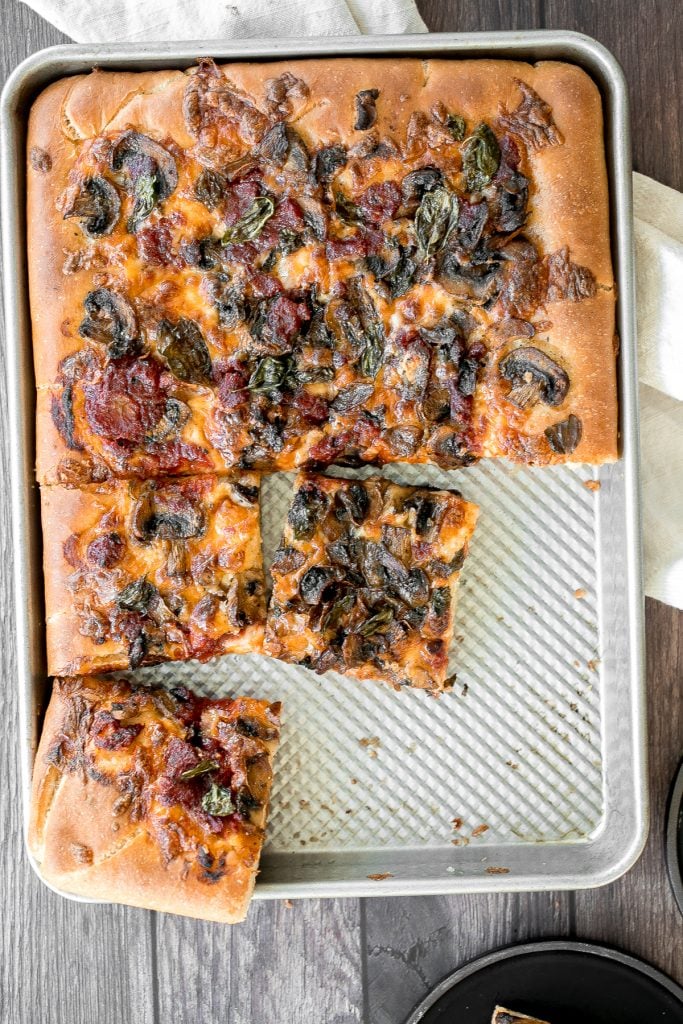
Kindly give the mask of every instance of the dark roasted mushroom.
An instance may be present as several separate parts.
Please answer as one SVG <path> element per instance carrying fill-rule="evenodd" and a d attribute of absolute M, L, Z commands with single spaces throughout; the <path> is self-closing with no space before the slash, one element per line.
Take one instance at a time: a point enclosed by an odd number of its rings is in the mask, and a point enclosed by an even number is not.
<path fill-rule="evenodd" d="M 215 209 L 220 203 L 224 197 L 228 188 L 228 183 L 225 177 L 219 172 L 209 168 L 205 168 L 201 173 L 195 182 L 194 189 L 195 197 L 210 210 Z"/>
<path fill-rule="evenodd" d="M 88 293 L 84 301 L 86 316 L 79 327 L 79 333 L 84 337 L 107 346 L 107 351 L 110 358 L 115 359 L 137 354 L 141 348 L 136 316 L 132 307 L 126 298 L 111 289 L 100 288 Z"/>
<path fill-rule="evenodd" d="M 501 286 L 501 264 L 499 259 L 493 259 L 489 262 L 480 263 L 468 262 L 460 262 L 456 253 L 446 250 L 438 260 L 434 279 L 448 292 L 458 298 L 480 305 L 489 301 L 497 295 Z"/>
<path fill-rule="evenodd" d="M 569 386 L 569 378 L 565 371 L 546 354 L 533 346 L 523 346 L 514 350 L 502 359 L 499 365 L 500 375 L 512 385 L 506 399 L 521 408 L 526 408 L 539 402 L 552 406 L 560 405 L 566 396 Z"/>
<path fill-rule="evenodd" d="M 355 98 L 356 114 L 356 120 L 354 126 L 354 130 L 365 131 L 372 127 L 375 123 L 377 115 L 375 102 L 379 95 L 379 90 L 375 88 L 367 90 L 362 90 L 357 93 Z"/>
<path fill-rule="evenodd" d="M 339 519 L 350 519 L 357 525 L 362 524 L 367 517 L 370 507 L 370 499 L 367 489 L 361 481 L 354 481 L 338 490 L 335 497 L 335 503 L 337 504 L 336 515 Z"/>
<path fill-rule="evenodd" d="M 131 514 L 131 525 L 134 536 L 145 543 L 155 539 L 170 540 L 185 540 L 202 534 L 205 528 L 205 517 L 201 508 L 178 486 L 157 489 L 152 483 L 145 487 L 133 507 Z"/>
<path fill-rule="evenodd" d="M 406 206 L 415 206 L 421 200 L 425 193 L 429 192 L 442 185 L 443 181 L 443 174 L 438 168 L 431 166 L 426 166 L 408 173 L 401 182 L 401 191 L 403 202 Z"/>
<path fill-rule="evenodd" d="M 212 380 L 212 367 L 210 355 L 200 328 L 193 320 L 181 318 L 174 324 L 163 318 L 157 326 L 157 343 L 159 352 L 176 378 L 188 383 L 207 384 Z"/>
<path fill-rule="evenodd" d="M 63 214 L 65 219 L 76 218 L 80 220 L 82 229 L 87 236 L 96 237 L 111 234 L 118 220 L 120 212 L 120 199 L 117 191 L 106 179 L 98 176 L 84 178 Z"/>
<path fill-rule="evenodd" d="M 146 435 L 146 440 L 157 443 L 165 440 L 178 433 L 188 419 L 190 414 L 189 407 L 183 402 L 174 398 L 167 398 L 164 413 L 152 431 Z"/>
<path fill-rule="evenodd" d="M 340 570 L 332 567 L 313 566 L 304 573 L 299 584 L 299 592 L 302 599 L 306 604 L 313 606 L 321 602 L 325 589 L 339 578 Z"/>
<path fill-rule="evenodd" d="M 312 536 L 317 524 L 326 512 L 328 505 L 328 498 L 313 482 L 307 482 L 299 489 L 295 495 L 288 513 L 288 521 L 296 539 L 307 539 Z"/>
<path fill-rule="evenodd" d="M 288 164 L 290 168 L 303 172 L 307 171 L 310 165 L 310 157 L 305 144 L 299 134 L 290 126 L 280 121 L 267 131 L 257 146 L 254 151 L 257 156 L 274 164 L 278 167 L 282 167 Z"/>
<path fill-rule="evenodd" d="M 313 172 L 316 180 L 322 183 L 330 180 L 334 175 L 347 161 L 347 154 L 345 148 L 339 145 L 324 147 L 316 153 L 313 163 Z"/>
<path fill-rule="evenodd" d="M 571 454 L 578 446 L 582 437 L 582 424 L 580 419 L 571 413 L 568 418 L 547 428 L 544 433 L 553 452 L 565 455 Z"/>
<path fill-rule="evenodd" d="M 178 185 L 178 174 L 174 158 L 165 148 L 147 136 L 133 130 L 125 132 L 114 147 L 111 159 L 113 171 L 126 173 L 129 181 L 129 189 L 134 198 L 133 210 L 128 222 L 128 230 L 134 233 L 156 205 L 169 197 Z"/>

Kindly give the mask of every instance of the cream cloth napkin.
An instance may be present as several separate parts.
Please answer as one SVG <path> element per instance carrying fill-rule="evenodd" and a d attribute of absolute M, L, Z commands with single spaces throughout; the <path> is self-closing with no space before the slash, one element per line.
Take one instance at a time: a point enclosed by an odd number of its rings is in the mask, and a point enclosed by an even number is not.
<path fill-rule="evenodd" d="M 637 173 L 634 184 L 641 402 L 641 432 L 646 594 L 683 609 L 683 345 L 681 335 L 683 320 L 683 195 Z M 187 40 L 233 38 L 404 33 L 428 31 L 412 0 L 237 0 L 233 3 L 222 0 L 26 0 L 34 10 L 78 42 Z"/>

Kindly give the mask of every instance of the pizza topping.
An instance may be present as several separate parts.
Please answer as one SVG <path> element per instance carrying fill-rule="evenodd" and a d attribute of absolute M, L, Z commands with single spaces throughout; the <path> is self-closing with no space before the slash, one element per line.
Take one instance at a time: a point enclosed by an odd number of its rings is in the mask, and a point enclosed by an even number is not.
<path fill-rule="evenodd" d="M 141 541 L 148 542 L 155 539 L 168 540 L 186 540 L 200 535 L 204 532 L 206 523 L 203 511 L 181 485 L 157 486 L 151 483 L 142 488 L 141 495 L 134 504 L 131 514 L 132 533 Z"/>
<path fill-rule="evenodd" d="M 513 111 L 501 110 L 498 122 L 509 131 L 521 138 L 531 150 L 536 151 L 548 146 L 563 144 L 564 140 L 553 119 L 551 107 L 527 84 L 521 80 L 515 80 L 522 94 L 522 98 L 517 108 Z"/>
<path fill-rule="evenodd" d="M 457 223 L 459 212 L 459 202 L 456 196 L 443 186 L 438 186 L 424 194 L 415 216 L 415 233 L 418 244 L 418 259 L 427 259 L 443 248 Z"/>
<path fill-rule="evenodd" d="M 111 751 L 124 749 L 129 746 L 141 732 L 143 728 L 142 724 L 135 724 L 123 727 L 118 720 L 108 711 L 101 709 L 94 714 L 90 729 L 94 744 L 98 748 Z"/>
<path fill-rule="evenodd" d="M 482 122 L 465 142 L 462 149 L 463 169 L 466 176 L 467 186 L 471 192 L 480 191 L 489 183 L 498 169 L 500 162 L 500 149 L 498 141 L 493 131 L 486 123 Z"/>
<path fill-rule="evenodd" d="M 212 379 L 212 368 L 210 355 L 200 328 L 193 320 L 182 318 L 173 323 L 163 318 L 157 326 L 157 343 L 159 352 L 176 378 L 187 383 L 208 385 Z"/>
<path fill-rule="evenodd" d="M 238 219 L 235 223 L 227 228 L 223 235 L 222 240 L 224 245 L 236 243 L 242 243 L 257 238 L 268 220 L 275 213 L 275 204 L 271 198 L 264 196 L 257 196 L 243 216 Z"/>
<path fill-rule="evenodd" d="M 191 409 L 183 402 L 174 398 L 167 398 L 163 414 L 153 429 L 146 436 L 145 440 L 153 444 L 167 441 L 180 431 L 189 418 Z"/>
<path fill-rule="evenodd" d="M 318 523 L 326 513 L 328 505 L 328 500 L 326 495 L 312 483 L 306 483 L 299 490 L 295 496 L 288 512 L 288 522 L 291 527 L 296 539 L 309 539 L 313 534 Z"/>
<path fill-rule="evenodd" d="M 546 257 L 545 262 L 548 272 L 547 301 L 553 302 L 566 299 L 573 302 L 596 295 L 597 285 L 594 275 L 587 267 L 574 263 L 570 260 L 568 247 L 564 248 Z"/>
<path fill-rule="evenodd" d="M 110 569 L 120 562 L 125 550 L 125 544 L 121 536 L 116 532 L 110 532 L 96 538 L 88 544 L 86 551 L 87 560 L 103 569 Z"/>
<path fill-rule="evenodd" d="M 226 817 L 234 813 L 236 809 L 232 799 L 232 795 L 230 790 L 216 784 L 212 783 L 210 788 L 202 798 L 201 806 L 207 813 L 217 817 Z"/>
<path fill-rule="evenodd" d="M 499 368 L 502 377 L 512 385 L 506 399 L 521 408 L 526 408 L 540 402 L 552 406 L 560 405 L 566 396 L 569 386 L 569 379 L 565 371 L 546 354 L 533 346 L 523 346 L 512 351 L 500 361 Z"/>
<path fill-rule="evenodd" d="M 133 309 L 128 300 L 115 291 L 105 288 L 99 288 L 88 293 L 84 301 L 85 317 L 78 329 L 81 336 L 105 345 L 110 358 L 115 359 L 138 354 L 141 348 L 137 320 Z"/>
<path fill-rule="evenodd" d="M 217 761 L 210 759 L 205 759 L 198 762 L 190 768 L 181 772 L 179 778 L 184 781 L 187 781 L 214 770 L 218 769 L 219 765 Z"/>
<path fill-rule="evenodd" d="M 270 567 L 272 573 L 279 575 L 286 575 L 299 569 L 304 563 L 306 559 L 303 553 L 292 547 L 281 547 L 276 552 Z"/>
<path fill-rule="evenodd" d="M 173 266 L 178 260 L 173 250 L 173 237 L 171 228 L 168 222 L 162 219 L 154 224 L 148 224 L 138 229 L 136 233 L 136 243 L 139 257 L 144 262 L 153 266 Z"/>
<path fill-rule="evenodd" d="M 377 116 L 376 105 L 376 101 L 379 96 L 379 90 L 375 88 L 367 90 L 362 90 L 357 93 L 355 98 L 356 118 L 354 129 L 361 131 L 366 131 L 375 124 Z"/>
<path fill-rule="evenodd" d="M 112 441 L 142 442 L 156 426 L 166 412 L 166 398 L 161 386 L 161 371 L 158 363 L 150 359 L 136 360 L 127 357 L 108 364 L 104 371 L 99 385 L 89 384 L 85 386 L 85 411 L 89 426 L 98 435 Z"/>
<path fill-rule="evenodd" d="M 571 454 L 578 446 L 582 437 L 582 424 L 580 419 L 571 413 L 567 419 L 546 428 L 545 435 L 552 451 L 562 455 Z"/>
<path fill-rule="evenodd" d="M 310 158 L 307 148 L 300 135 L 290 126 L 281 121 L 268 130 L 254 150 L 255 155 L 272 163 L 279 168 L 287 167 L 291 171 L 306 172 L 310 165 Z"/>
<path fill-rule="evenodd" d="M 432 166 L 426 166 L 408 173 L 401 182 L 401 192 L 403 203 L 409 206 L 420 202 L 424 195 L 442 185 L 443 181 L 443 174 L 439 168 Z"/>
<path fill-rule="evenodd" d="M 128 230 L 134 233 L 157 205 L 168 198 L 174 191 L 178 183 L 178 175 L 175 161 L 172 155 L 162 146 L 148 137 L 134 130 L 126 131 L 113 148 L 111 159 L 113 169 L 126 175 L 129 190 L 134 198 L 133 207 L 128 223 Z"/>
<path fill-rule="evenodd" d="M 218 171 L 210 168 L 204 168 L 195 182 L 194 187 L 195 197 L 209 209 L 213 210 L 220 205 L 228 188 L 228 183 L 225 177 Z"/>
<path fill-rule="evenodd" d="M 51 418 L 60 435 L 69 449 L 76 451 L 84 451 L 83 445 L 77 439 L 75 433 L 75 420 L 73 408 L 73 389 L 71 384 L 65 384 L 60 393 L 51 395 Z"/>
<path fill-rule="evenodd" d="M 126 611 L 130 611 L 145 615 L 148 611 L 151 603 L 156 597 L 158 592 L 155 586 L 143 576 L 127 585 L 119 594 L 117 598 L 117 603 L 120 608 Z"/>
<path fill-rule="evenodd" d="M 347 163 L 347 154 L 345 148 L 340 145 L 332 145 L 319 150 L 316 154 L 313 161 L 313 172 L 317 181 L 321 183 L 328 183 L 337 171 Z"/>
<path fill-rule="evenodd" d="M 265 89 L 266 108 L 270 113 L 277 114 L 283 117 L 290 116 L 308 99 L 310 93 L 306 83 L 289 72 L 285 72 L 276 78 L 267 80 Z"/>
<path fill-rule="evenodd" d="M 116 225 L 120 212 L 120 199 L 116 190 L 103 176 L 86 177 L 76 189 L 69 195 L 67 205 L 63 212 L 64 219 L 75 218 L 80 219 L 82 229 L 86 235 L 93 238 L 110 234 Z"/>
<path fill-rule="evenodd" d="M 460 259 L 457 252 L 446 250 L 438 259 L 435 271 L 435 279 L 439 285 L 456 298 L 481 306 L 497 296 L 500 289 L 500 270 L 502 261 L 500 255 L 492 254 L 490 258 L 480 263 Z"/>
<path fill-rule="evenodd" d="M 401 191 L 394 181 L 387 181 L 370 186 L 358 199 L 357 207 L 362 213 L 364 222 L 379 225 L 395 216 L 401 202 Z"/>

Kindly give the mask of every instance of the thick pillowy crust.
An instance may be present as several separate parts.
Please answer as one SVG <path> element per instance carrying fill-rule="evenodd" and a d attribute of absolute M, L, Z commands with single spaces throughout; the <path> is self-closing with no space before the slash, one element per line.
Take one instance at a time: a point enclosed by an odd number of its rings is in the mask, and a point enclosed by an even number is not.
<path fill-rule="evenodd" d="M 68 675 L 122 669 L 163 660 L 204 659 L 220 654 L 257 651 L 261 648 L 265 618 L 265 593 L 259 527 L 259 477 L 245 473 L 238 478 L 208 476 L 158 479 L 154 481 L 111 481 L 78 490 L 59 487 L 42 488 L 47 629 L 48 670 L 51 675 Z"/>
<path fill-rule="evenodd" d="M 272 775 L 272 760 L 278 740 L 280 706 L 249 698 L 199 700 L 186 690 L 166 691 L 88 677 L 56 680 L 36 758 L 33 778 L 29 844 L 43 878 L 53 886 L 78 895 L 228 923 L 244 920 L 252 893 L 263 840 Z"/>
<path fill-rule="evenodd" d="M 457 492 L 400 486 L 378 478 L 350 480 L 304 473 L 298 476 L 281 544 L 272 563 L 273 589 L 266 630 L 265 651 L 282 660 L 303 665 L 320 673 L 333 669 L 359 678 L 383 680 L 396 687 L 408 685 L 431 690 L 445 689 L 449 647 L 453 633 L 457 582 L 477 520 L 478 506 L 465 502 Z"/>
<path fill-rule="evenodd" d="M 38 479 L 75 485 L 103 478 L 215 471 L 226 466 L 271 470 L 345 462 L 434 461 L 446 467 L 465 465 L 482 456 L 504 455 L 521 462 L 608 461 L 617 457 L 614 306 L 601 104 L 598 88 L 581 69 L 564 63 L 337 58 L 223 66 L 139 74 L 95 72 L 54 83 L 38 98 L 30 114 L 28 171 L 29 274 L 38 389 Z M 102 306 L 118 303 L 114 328 Z"/>

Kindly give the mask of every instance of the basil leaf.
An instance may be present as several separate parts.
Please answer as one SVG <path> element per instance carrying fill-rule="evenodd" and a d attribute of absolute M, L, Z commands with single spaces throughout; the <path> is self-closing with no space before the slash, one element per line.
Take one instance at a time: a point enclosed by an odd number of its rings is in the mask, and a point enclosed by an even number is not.
<path fill-rule="evenodd" d="M 225 817 L 235 812 L 236 808 L 233 802 L 230 790 L 217 785 L 216 783 L 212 783 L 211 787 L 204 796 L 202 800 L 202 809 L 213 816 Z"/>
<path fill-rule="evenodd" d="M 259 235 L 266 223 L 274 213 L 275 207 L 273 200 L 265 196 L 254 198 L 252 205 L 242 218 L 233 225 L 227 228 L 222 238 L 222 244 L 241 243 L 253 240 Z"/>
<path fill-rule="evenodd" d="M 358 632 L 364 637 L 368 637 L 373 635 L 392 622 L 394 618 L 394 611 L 389 605 L 371 617 L 359 628 Z"/>
<path fill-rule="evenodd" d="M 180 779 L 186 781 L 216 769 L 219 767 L 218 763 L 209 759 L 204 759 L 191 768 L 184 771 L 180 774 Z"/>
<path fill-rule="evenodd" d="M 279 388 L 283 385 L 287 371 L 287 361 L 278 359 L 274 357 L 266 356 L 259 361 L 246 386 L 252 393 L 261 393 L 271 391 Z"/>
<path fill-rule="evenodd" d="M 445 187 L 440 187 L 424 194 L 415 216 L 415 231 L 418 243 L 418 254 L 422 259 L 426 259 L 441 249 L 446 242 L 452 230 L 456 227 L 459 214 L 459 199 Z"/>
<path fill-rule="evenodd" d="M 134 204 L 128 224 L 128 230 L 134 233 L 140 225 L 149 215 L 157 203 L 158 197 L 158 182 L 156 174 L 143 174 L 138 177 L 134 186 Z"/>
<path fill-rule="evenodd" d="M 338 217 L 345 223 L 354 225 L 364 223 L 364 218 L 361 210 L 352 200 L 347 197 L 340 191 L 334 192 L 335 211 Z"/>
<path fill-rule="evenodd" d="M 446 119 L 446 126 L 456 141 L 462 141 L 465 136 L 466 124 L 465 120 L 462 116 L 449 114 Z"/>
<path fill-rule="evenodd" d="M 465 142 L 463 149 L 463 167 L 466 177 L 468 189 L 472 191 L 479 191 L 487 185 L 498 169 L 501 157 L 499 144 L 493 131 L 486 123 L 482 122 Z"/>

